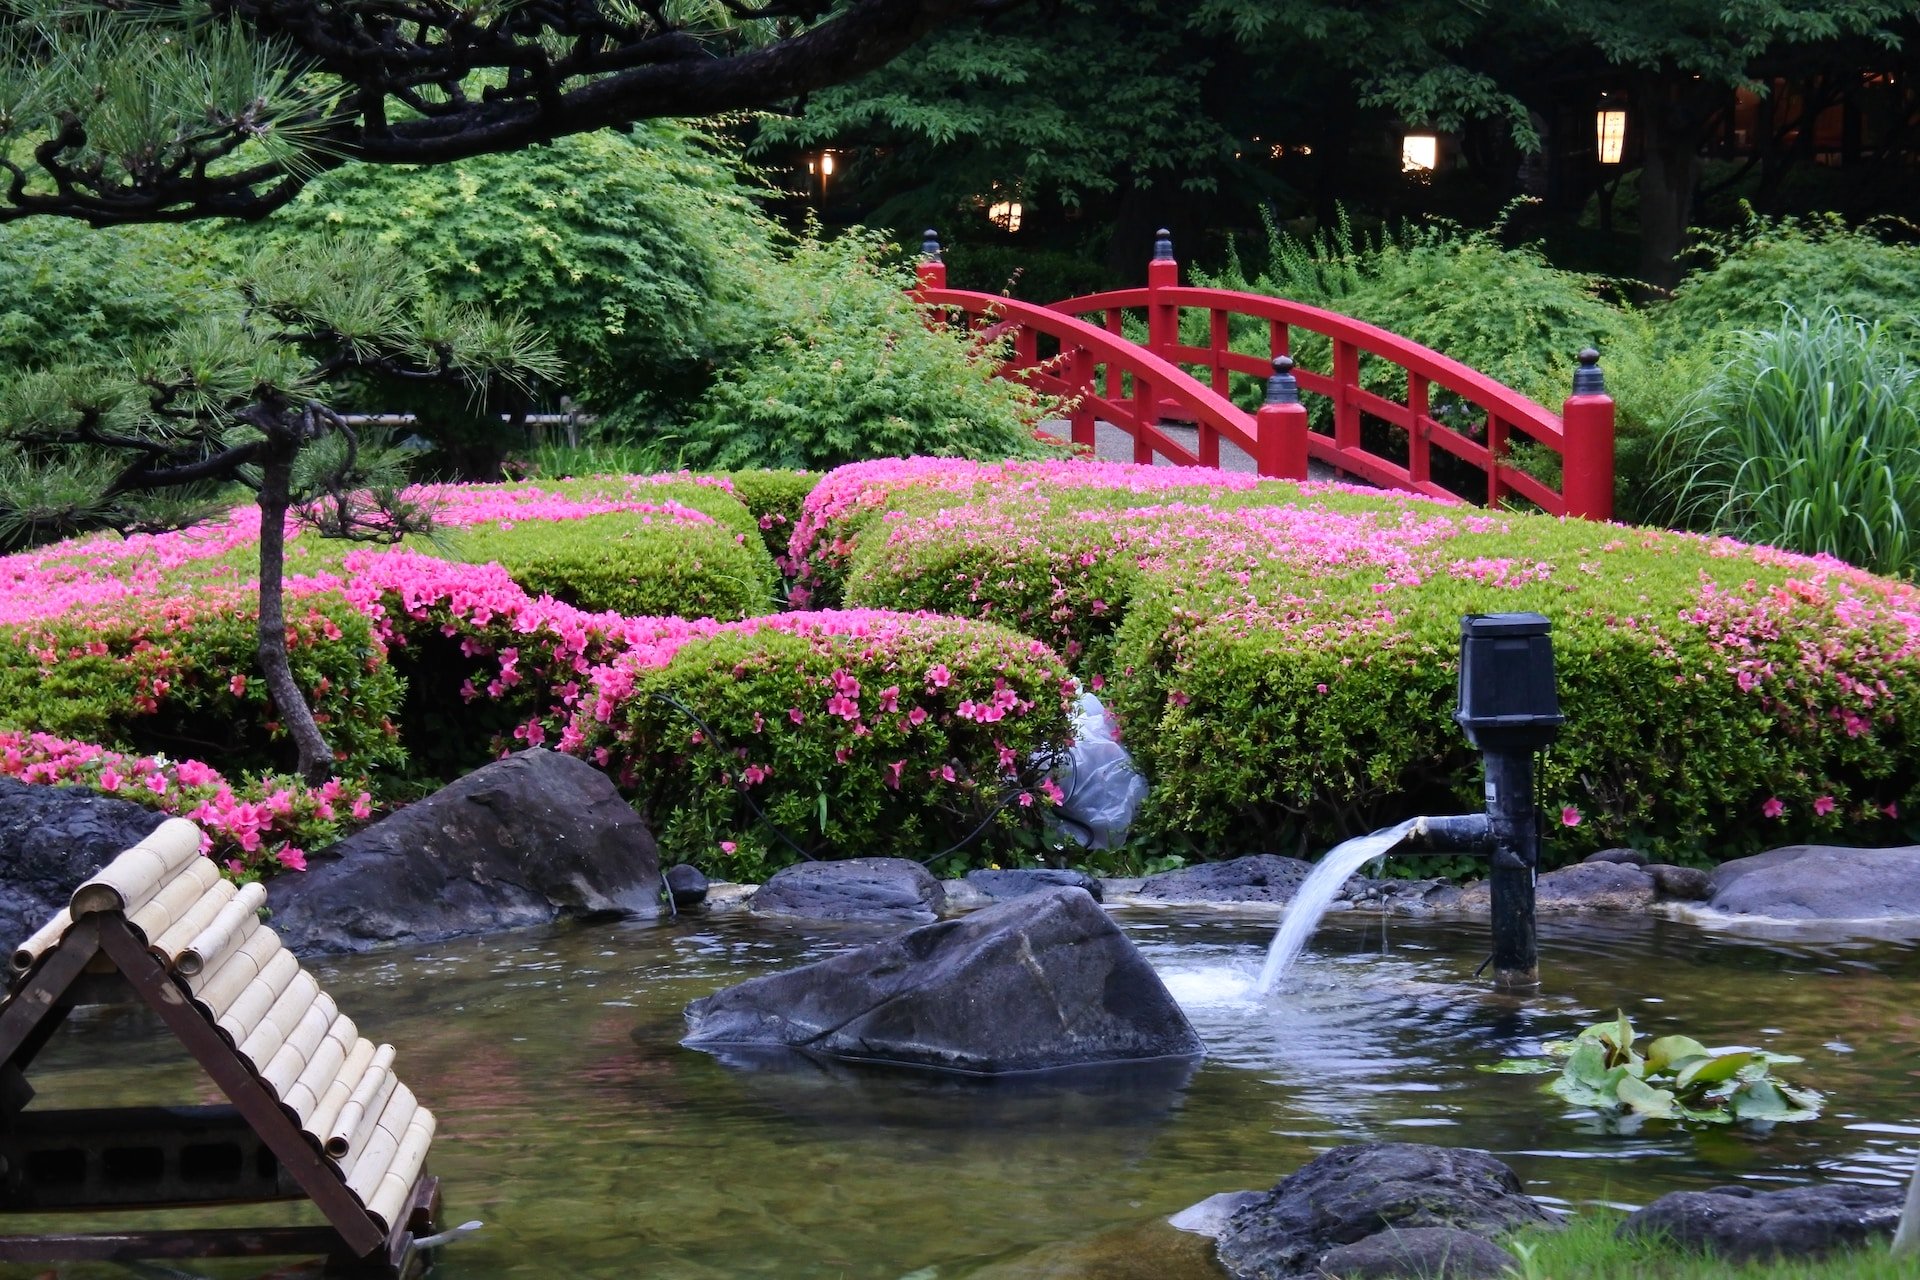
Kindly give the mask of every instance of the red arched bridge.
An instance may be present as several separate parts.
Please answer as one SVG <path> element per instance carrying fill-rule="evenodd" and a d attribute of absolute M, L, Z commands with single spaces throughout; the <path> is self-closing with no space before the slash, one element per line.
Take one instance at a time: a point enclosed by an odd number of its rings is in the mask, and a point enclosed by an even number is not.
<path fill-rule="evenodd" d="M 1011 339 L 1011 355 L 1000 372 L 1065 400 L 1072 443 L 1091 449 L 1102 423 L 1130 438 L 1133 461 L 1219 467 L 1223 448 L 1244 454 L 1261 475 L 1304 481 L 1310 460 L 1374 485 L 1499 505 L 1521 500 L 1553 515 L 1609 520 L 1613 509 L 1614 407 L 1591 349 L 1581 351 L 1572 389 L 1559 414 L 1439 352 L 1353 318 L 1278 298 L 1220 289 L 1182 286 L 1167 232 L 1160 231 L 1145 287 L 1089 295 L 1045 306 L 993 294 L 948 288 L 939 243 L 929 230 L 918 270 L 917 300 L 963 319 L 989 340 Z M 1321 369 L 1294 363 L 1295 344 L 1318 354 Z M 1259 406 L 1251 412 L 1235 403 L 1235 393 Z"/>

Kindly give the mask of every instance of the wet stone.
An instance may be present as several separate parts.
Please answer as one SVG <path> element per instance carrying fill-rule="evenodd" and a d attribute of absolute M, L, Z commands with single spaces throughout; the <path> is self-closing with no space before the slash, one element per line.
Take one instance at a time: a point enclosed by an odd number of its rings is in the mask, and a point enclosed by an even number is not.
<path fill-rule="evenodd" d="M 1195 865 L 1148 877 L 1136 896 L 1142 899 L 1165 902 L 1284 903 L 1290 900 L 1312 869 L 1311 864 L 1301 859 L 1261 853 L 1226 861 Z"/>
<path fill-rule="evenodd" d="M 1450 1226 L 1390 1230 L 1329 1250 L 1319 1261 L 1317 1275 L 1332 1280 L 1396 1280 L 1412 1276 L 1423 1280 L 1496 1280 L 1521 1273 L 1519 1260 L 1505 1249 L 1476 1234 Z"/>
<path fill-rule="evenodd" d="M 936 920 L 945 905 L 945 893 L 939 881 L 919 863 L 899 858 L 858 858 L 827 862 L 806 862 L 787 867 L 771 877 L 751 899 L 750 908 L 755 915 L 838 921 L 890 921 L 921 925 Z"/>
<path fill-rule="evenodd" d="M 1711 875 L 1713 893 L 1708 905 L 1716 911 L 1792 920 L 1844 920 L 1920 918 L 1920 845 L 1875 850 L 1798 844 L 1721 864 Z"/>
<path fill-rule="evenodd" d="M 664 874 L 665 882 L 676 909 L 687 909 L 699 905 L 705 901 L 710 887 L 707 877 L 697 868 L 689 864 L 680 864 L 667 869 Z"/>
<path fill-rule="evenodd" d="M 1088 892 L 1096 902 L 1102 901 L 1103 893 L 1100 881 L 1080 871 L 1048 868 L 1028 869 L 978 870 L 967 872 L 965 881 L 994 900 L 1007 900 L 1058 887 L 1076 887 Z"/>
<path fill-rule="evenodd" d="M 1863 1244 L 1876 1237 L 1890 1234 L 1897 1224 L 1905 1193 L 1901 1187 L 1836 1184 L 1763 1192 L 1744 1185 L 1670 1194 L 1631 1215 L 1620 1227 L 1621 1236 L 1655 1235 L 1683 1248 L 1709 1250 L 1729 1260 L 1814 1257 Z"/>
<path fill-rule="evenodd" d="M 85 787 L 26 783 L 0 777 L 0 929 L 10 944 L 36 931 L 67 903 L 75 887 L 160 825 L 166 815 L 128 801 L 107 797 Z"/>

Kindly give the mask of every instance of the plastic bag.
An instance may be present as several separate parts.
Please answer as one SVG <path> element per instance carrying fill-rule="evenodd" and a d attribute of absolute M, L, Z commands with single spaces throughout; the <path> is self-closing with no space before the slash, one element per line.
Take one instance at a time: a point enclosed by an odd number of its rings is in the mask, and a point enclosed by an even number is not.
<path fill-rule="evenodd" d="M 1066 798 L 1051 818 L 1057 829 L 1075 842 L 1095 850 L 1121 845 L 1148 790 L 1148 783 L 1117 738 L 1115 723 L 1099 699 L 1090 693 L 1081 693 L 1072 716 L 1075 741 L 1054 777 Z"/>

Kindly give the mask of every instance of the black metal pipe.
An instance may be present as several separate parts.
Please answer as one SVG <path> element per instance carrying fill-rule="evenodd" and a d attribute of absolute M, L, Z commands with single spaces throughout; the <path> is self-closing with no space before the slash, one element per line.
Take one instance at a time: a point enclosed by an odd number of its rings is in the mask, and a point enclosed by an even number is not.
<path fill-rule="evenodd" d="M 1538 832 L 1534 803 L 1534 756 L 1532 751 L 1486 751 L 1484 758 L 1486 804 L 1493 834 L 1490 873 L 1493 983 L 1496 991 L 1531 992 L 1540 986 L 1535 911 L 1535 886 L 1538 858 Z"/>

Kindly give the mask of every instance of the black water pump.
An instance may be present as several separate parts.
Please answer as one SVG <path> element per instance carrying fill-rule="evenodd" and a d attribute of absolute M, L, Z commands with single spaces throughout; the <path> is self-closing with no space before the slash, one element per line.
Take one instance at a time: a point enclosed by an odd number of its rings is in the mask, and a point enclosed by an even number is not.
<path fill-rule="evenodd" d="M 1499 613 L 1462 617 L 1458 701 L 1454 718 L 1484 757 L 1486 811 L 1482 814 L 1421 819 L 1405 843 L 1439 851 L 1490 852 L 1493 981 L 1497 990 L 1530 991 L 1539 983 L 1534 897 L 1540 835 L 1534 801 L 1535 754 L 1555 740 L 1565 719 L 1558 706 L 1549 620 L 1539 613 Z"/>

